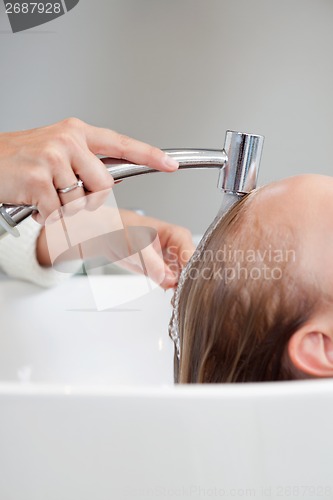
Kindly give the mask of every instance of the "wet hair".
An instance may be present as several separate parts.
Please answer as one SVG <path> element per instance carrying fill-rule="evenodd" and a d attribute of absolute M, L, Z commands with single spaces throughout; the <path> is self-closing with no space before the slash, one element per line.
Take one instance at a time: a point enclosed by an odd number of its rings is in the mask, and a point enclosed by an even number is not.
<path fill-rule="evenodd" d="M 257 210 L 252 210 L 257 193 L 253 192 L 242 199 L 223 217 L 208 240 L 199 260 L 193 263 L 180 295 L 178 313 L 180 344 L 180 361 L 175 357 L 175 381 L 181 383 L 223 383 L 288 380 L 303 377 L 294 368 L 288 358 L 287 345 L 290 338 L 315 312 L 317 301 L 317 292 L 304 273 L 300 272 L 301 246 L 291 228 L 280 223 L 277 227 L 264 225 Z"/>

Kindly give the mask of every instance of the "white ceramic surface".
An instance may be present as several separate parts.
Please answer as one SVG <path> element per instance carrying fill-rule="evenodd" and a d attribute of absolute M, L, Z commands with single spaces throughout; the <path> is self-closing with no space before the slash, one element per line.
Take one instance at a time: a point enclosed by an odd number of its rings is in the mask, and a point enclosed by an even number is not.
<path fill-rule="evenodd" d="M 82 276 L 73 277 L 58 287 L 46 290 L 24 282 L 8 280 L 0 282 L 1 333 L 0 338 L 0 381 L 14 381 L 73 385 L 143 385 L 159 385 L 172 382 L 173 347 L 168 335 L 168 323 L 171 312 L 170 301 L 173 293 L 148 286 L 151 282 L 142 276 L 125 275 L 121 276 L 94 276 L 92 280 Z M 108 297 L 110 306 L 98 312 L 94 299 L 95 291 Z"/>
<path fill-rule="evenodd" d="M 74 278 L 53 290 L 42 290 L 32 285 L 7 280 L 0 282 L 1 331 L 0 340 L 0 500 L 104 500 L 179 498 L 199 499 L 218 498 L 257 498 L 266 499 L 299 498 L 308 500 L 333 499 L 333 426 L 333 381 L 326 381 L 210 386 L 172 387 L 172 347 L 167 335 L 170 296 L 158 289 L 131 303 L 122 305 L 118 310 L 96 312 L 85 278 Z M 105 277 L 108 287 L 136 287 L 136 277 Z"/>

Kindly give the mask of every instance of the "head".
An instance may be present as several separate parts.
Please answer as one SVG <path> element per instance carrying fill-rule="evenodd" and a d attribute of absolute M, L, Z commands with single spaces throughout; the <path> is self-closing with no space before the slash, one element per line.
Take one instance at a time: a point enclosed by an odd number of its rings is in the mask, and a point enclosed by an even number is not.
<path fill-rule="evenodd" d="M 181 354 L 177 382 L 189 383 L 250 382 L 333 376 L 333 178 L 316 175 L 301 175 L 273 183 L 248 194 L 224 216 L 208 240 L 200 259 L 192 267 L 181 294 L 178 313 Z"/>

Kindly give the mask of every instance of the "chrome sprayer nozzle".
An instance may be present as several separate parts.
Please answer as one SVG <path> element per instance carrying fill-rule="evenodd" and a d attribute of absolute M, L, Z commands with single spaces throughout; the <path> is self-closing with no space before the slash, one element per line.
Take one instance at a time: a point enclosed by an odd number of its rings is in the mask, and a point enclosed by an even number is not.
<path fill-rule="evenodd" d="M 264 137 L 260 135 L 248 134 L 228 130 L 226 133 L 224 149 L 227 159 L 224 167 L 220 170 L 218 183 L 218 187 L 226 192 L 237 194 L 245 194 L 250 192 L 256 187 L 263 145 L 264 141 Z"/>

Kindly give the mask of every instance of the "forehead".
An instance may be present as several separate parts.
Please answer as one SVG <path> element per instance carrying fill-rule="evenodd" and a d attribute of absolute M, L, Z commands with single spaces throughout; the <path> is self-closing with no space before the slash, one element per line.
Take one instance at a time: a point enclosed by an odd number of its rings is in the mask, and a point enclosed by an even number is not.
<path fill-rule="evenodd" d="M 319 224 L 322 218 L 325 223 L 328 215 L 332 215 L 333 205 L 333 177 L 312 174 L 295 176 L 271 183 L 258 190 L 255 196 L 254 208 L 257 216 L 259 215 L 265 220 L 266 218 L 276 223 L 289 223 L 295 226 L 304 222 L 308 228 L 311 223 Z"/>
<path fill-rule="evenodd" d="M 258 190 L 253 199 L 254 214 L 261 227 L 267 229 L 270 235 L 287 234 L 286 227 L 291 235 L 297 250 L 298 257 L 297 261 L 303 273 L 315 278 L 324 287 L 325 283 L 333 290 L 333 177 L 312 174 L 297 176 L 272 183 Z M 278 246 L 280 239 L 277 239 L 273 244 Z"/>

